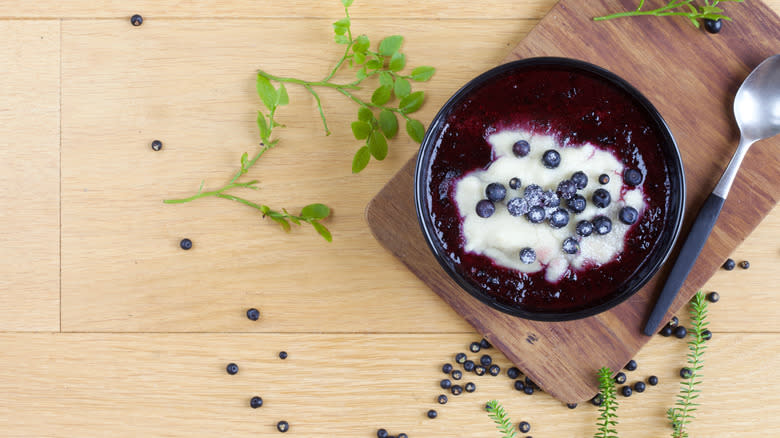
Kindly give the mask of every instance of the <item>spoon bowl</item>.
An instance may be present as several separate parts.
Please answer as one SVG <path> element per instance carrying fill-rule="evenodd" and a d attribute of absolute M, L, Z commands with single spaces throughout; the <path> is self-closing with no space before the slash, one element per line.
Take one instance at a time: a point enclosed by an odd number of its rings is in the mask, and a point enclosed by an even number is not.
<path fill-rule="evenodd" d="M 755 141 L 771 137 L 780 133 L 780 55 L 775 55 L 762 62 L 748 77 L 743 83 L 736 94 L 734 102 L 734 114 L 742 137 Z"/>

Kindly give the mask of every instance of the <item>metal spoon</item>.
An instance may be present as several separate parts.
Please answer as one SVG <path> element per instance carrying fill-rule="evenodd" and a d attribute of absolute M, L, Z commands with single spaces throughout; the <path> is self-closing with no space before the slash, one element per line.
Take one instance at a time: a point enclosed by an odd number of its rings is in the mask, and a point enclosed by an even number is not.
<path fill-rule="evenodd" d="M 739 88 L 734 101 L 734 114 L 741 136 L 738 148 L 720 180 L 701 208 L 699 212 L 644 329 L 644 334 L 651 336 L 656 332 L 673 301 L 692 268 L 708 237 L 716 221 L 737 173 L 739 167 L 750 146 L 757 141 L 775 136 L 780 132 L 780 55 L 775 55 L 768 58 L 752 71 Z"/>

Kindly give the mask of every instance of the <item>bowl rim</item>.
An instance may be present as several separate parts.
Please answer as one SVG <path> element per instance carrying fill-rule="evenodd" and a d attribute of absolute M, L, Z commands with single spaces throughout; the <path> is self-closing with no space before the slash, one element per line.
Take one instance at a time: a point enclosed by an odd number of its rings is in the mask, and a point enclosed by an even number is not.
<path fill-rule="evenodd" d="M 685 173 L 679 147 L 668 125 L 654 105 L 636 88 L 624 79 L 604 68 L 588 62 L 572 58 L 554 57 L 530 57 L 502 64 L 482 73 L 465 84 L 445 102 L 432 120 L 421 143 L 414 171 L 414 201 L 418 222 L 426 242 L 438 263 L 458 286 L 480 301 L 504 313 L 531 320 L 555 322 L 574 320 L 596 315 L 619 305 L 644 287 L 670 257 L 682 227 L 686 197 Z M 594 75 L 627 93 L 644 109 L 659 130 L 666 146 L 671 154 L 666 161 L 673 166 L 669 171 L 669 181 L 679 181 L 677 194 L 670 192 L 668 214 L 672 226 L 670 239 L 661 239 L 668 232 L 662 232 L 652 254 L 657 259 L 644 269 L 640 278 L 631 282 L 630 286 L 616 293 L 597 305 L 571 311 L 536 313 L 502 303 L 482 291 L 463 277 L 439 252 L 438 239 L 433 235 L 432 224 L 426 202 L 427 186 L 425 179 L 427 168 L 427 161 L 440 126 L 460 99 L 487 81 L 514 69 L 545 65 L 577 69 Z M 636 268 L 644 267 L 644 262 Z"/>

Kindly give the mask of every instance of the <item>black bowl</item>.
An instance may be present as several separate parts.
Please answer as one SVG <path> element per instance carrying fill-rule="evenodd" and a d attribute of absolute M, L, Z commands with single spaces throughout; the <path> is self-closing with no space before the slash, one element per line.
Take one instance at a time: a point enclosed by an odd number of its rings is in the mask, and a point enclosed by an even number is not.
<path fill-rule="evenodd" d="M 587 317 L 614 307 L 641 289 L 660 268 L 671 252 L 681 226 L 685 199 L 685 181 L 680 153 L 668 126 L 649 100 L 623 79 L 600 67 L 575 59 L 544 57 L 525 59 L 505 64 L 486 72 L 469 82 L 449 99 L 434 118 L 422 142 L 415 170 L 415 204 L 419 222 L 426 240 L 438 262 L 456 283 L 479 300 L 505 313 L 532 320 L 563 321 Z M 652 201 L 639 223 L 628 236 L 624 252 L 614 261 L 569 279 L 561 285 L 545 286 L 530 277 L 516 281 L 500 275 L 509 269 L 498 267 L 485 257 L 464 252 L 460 235 L 460 217 L 452 197 L 454 181 L 463 173 L 487 166 L 491 157 L 484 140 L 489 131 L 519 124 L 532 131 L 547 133 L 572 144 L 592 143 L 619 155 L 627 165 L 636 160 L 643 165 L 645 192 Z M 558 287 L 557 295 L 542 291 Z"/>

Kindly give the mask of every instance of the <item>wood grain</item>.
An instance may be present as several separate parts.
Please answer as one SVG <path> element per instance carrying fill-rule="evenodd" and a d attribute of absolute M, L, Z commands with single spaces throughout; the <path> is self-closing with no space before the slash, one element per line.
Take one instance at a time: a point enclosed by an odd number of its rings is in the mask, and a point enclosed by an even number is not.
<path fill-rule="evenodd" d="M 59 330 L 59 48 L 59 23 L 50 21 L 6 22 L 0 21 L 0 33 L 6 40 L 0 46 L 0 105 L 0 330 Z"/>
<path fill-rule="evenodd" d="M 689 25 L 648 20 L 614 20 L 594 26 L 591 17 L 607 14 L 612 2 L 571 2 L 563 0 L 557 4 L 504 61 L 540 56 L 560 56 L 581 59 L 609 69 L 633 84 L 651 100 L 668 123 L 681 151 L 686 175 L 686 215 L 682 234 L 690 227 L 699 205 L 711 191 L 733 153 L 737 133 L 729 105 L 740 83 L 753 67 L 780 48 L 780 29 L 770 24 L 779 22 L 777 16 L 759 1 L 750 8 L 735 8 L 728 10 L 738 22 L 751 23 L 715 39 Z M 595 371 L 604 365 L 619 370 L 649 339 L 641 331 L 671 266 L 668 262 L 644 288 L 625 302 L 608 311 L 590 318 L 560 323 L 536 322 L 508 316 L 481 303 L 461 289 L 440 267 L 431 254 L 418 228 L 412 203 L 414 157 L 372 201 L 367 210 L 368 221 L 378 239 L 470 323 L 552 395 L 570 403 L 590 398 L 596 391 Z M 780 137 L 760 142 L 745 161 L 714 230 L 667 316 L 675 314 L 716 271 L 726 258 L 775 206 L 780 198 L 779 160 L 776 151 L 780 145 Z M 710 62 L 714 52 L 720 57 L 717 65 Z M 586 40 L 573 36 L 588 32 L 590 38 Z M 692 41 L 691 45 L 679 45 L 678 41 Z"/>

